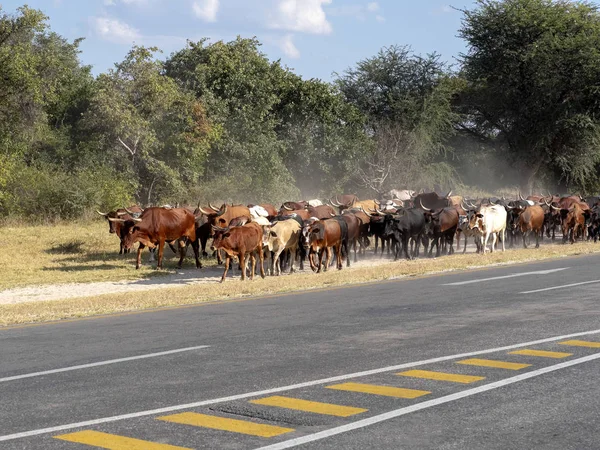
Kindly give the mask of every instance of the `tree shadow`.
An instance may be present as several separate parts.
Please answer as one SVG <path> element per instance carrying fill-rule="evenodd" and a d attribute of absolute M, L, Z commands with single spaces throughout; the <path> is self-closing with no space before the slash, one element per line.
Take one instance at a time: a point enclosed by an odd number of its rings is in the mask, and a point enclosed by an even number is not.
<path fill-rule="evenodd" d="M 84 241 L 71 241 L 57 244 L 48 249 L 45 250 L 46 253 L 51 254 L 83 254 L 85 251 L 83 247 L 85 243 Z"/>

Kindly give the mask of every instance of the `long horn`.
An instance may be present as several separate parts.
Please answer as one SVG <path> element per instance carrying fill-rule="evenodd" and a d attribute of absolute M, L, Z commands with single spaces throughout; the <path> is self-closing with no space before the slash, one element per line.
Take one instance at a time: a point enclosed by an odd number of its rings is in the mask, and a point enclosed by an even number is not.
<path fill-rule="evenodd" d="M 209 200 L 208 204 L 209 208 L 216 212 L 220 211 L 218 210 L 220 209 L 213 207 Z"/>
<path fill-rule="evenodd" d="M 121 219 L 117 218 L 108 217 L 108 220 L 112 222 L 118 222 L 123 223 L 127 220 L 124 219 Z"/>
<path fill-rule="evenodd" d="M 133 212 L 126 208 L 123 208 L 127 213 L 133 216 L 134 215 L 138 213 Z"/>
<path fill-rule="evenodd" d="M 496 203 L 492 202 L 490 198 L 488 200 L 490 204 L 490 205 L 495 206 L 496 206 Z"/>
<path fill-rule="evenodd" d="M 422 203 L 421 199 L 419 199 L 419 204 L 422 209 L 426 211 L 431 211 L 431 209 L 424 207 L 424 205 Z"/>
<path fill-rule="evenodd" d="M 226 213 L 228 208 L 226 204 L 224 203 L 221 208 L 221 209 L 218 210 L 217 215 L 217 216 L 221 216 Z"/>
<path fill-rule="evenodd" d="M 107 213 L 103 213 L 98 210 L 95 211 L 100 215 L 104 216 L 105 217 L 109 214 Z"/>
<path fill-rule="evenodd" d="M 211 225 L 212 229 L 216 231 L 227 231 L 229 227 L 225 228 L 213 225 Z"/>
<path fill-rule="evenodd" d="M 452 190 L 451 190 L 447 193 L 446 198 L 449 198 L 451 196 L 452 192 Z"/>
<path fill-rule="evenodd" d="M 551 203 L 552 202 L 546 202 L 546 200 L 544 197 L 543 201 L 544 199 L 544 204 L 549 207 L 552 206 Z"/>
<path fill-rule="evenodd" d="M 370 217 L 372 215 L 363 209 L 365 208 L 362 207 L 362 204 L 359 209 L 368 216 Z"/>
<path fill-rule="evenodd" d="M 339 201 L 338 196 L 336 193 L 335 198 L 336 203 L 338 203 L 338 207 L 341 206 L 343 206 L 341 202 Z"/>
<path fill-rule="evenodd" d="M 552 209 L 560 211 L 562 209 L 554 206 L 555 205 L 550 204 L 550 206 Z"/>
<path fill-rule="evenodd" d="M 292 211 L 293 209 L 289 207 L 284 204 L 282 205 L 284 209 L 288 211 Z"/>
<path fill-rule="evenodd" d="M 125 212 L 117 212 L 117 214 L 116 212 L 117 216 L 122 216 L 128 214 Z"/>
<path fill-rule="evenodd" d="M 142 222 L 142 219 L 133 217 L 134 218 L 130 219 L 137 223 Z"/>
<path fill-rule="evenodd" d="M 332 213 L 329 213 L 331 217 L 335 217 L 336 215 Z"/>
<path fill-rule="evenodd" d="M 519 191 L 518 195 L 520 200 L 525 200 L 525 199 L 522 195 L 520 191 Z"/>
<path fill-rule="evenodd" d="M 209 211 L 206 210 L 200 206 L 198 208 L 200 212 L 206 215 L 210 215 L 215 213 L 215 212 L 211 210 Z"/>

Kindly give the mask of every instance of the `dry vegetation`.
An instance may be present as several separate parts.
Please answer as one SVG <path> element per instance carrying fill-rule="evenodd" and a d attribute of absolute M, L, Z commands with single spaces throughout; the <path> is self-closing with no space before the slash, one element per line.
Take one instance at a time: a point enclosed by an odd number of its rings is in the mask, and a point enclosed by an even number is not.
<path fill-rule="evenodd" d="M 324 274 L 303 273 L 292 276 L 272 277 L 243 283 L 229 278 L 225 284 L 206 284 L 123 294 L 109 294 L 93 297 L 0 306 L 0 325 L 6 325 L 74 318 L 119 312 L 132 311 L 180 305 L 187 305 L 252 296 L 265 295 L 358 283 L 374 282 L 402 277 L 410 277 L 439 272 L 468 269 L 497 264 L 507 264 L 600 252 L 600 246 L 589 243 L 580 243 L 573 245 L 546 245 L 539 249 L 521 249 L 484 255 L 462 254 L 434 259 L 421 259 L 414 261 L 384 262 L 338 271 L 332 270 Z M 26 244 L 28 257 L 22 259 L 19 270 L 10 266 L 13 262 L 7 260 L 6 251 L 2 256 L 5 260 L 4 268 L 10 272 L 9 282 L 2 280 L 3 286 L 12 286 L 44 282 L 96 281 L 110 279 L 129 279 L 152 276 L 157 272 L 147 268 L 137 273 L 132 264 L 132 257 L 122 258 L 113 251 L 117 243 L 114 236 L 108 236 L 103 223 L 79 227 L 35 227 L 14 230 L 10 233 L 4 233 L 1 242 L 10 242 L 10 248 L 15 249 L 14 239 L 7 240 L 6 235 L 17 233 L 23 236 L 34 230 L 43 235 L 35 245 L 31 242 L 38 238 L 29 238 Z M 86 242 L 79 247 L 84 249 L 75 255 L 48 253 L 47 249 L 54 249 L 79 240 Z"/>

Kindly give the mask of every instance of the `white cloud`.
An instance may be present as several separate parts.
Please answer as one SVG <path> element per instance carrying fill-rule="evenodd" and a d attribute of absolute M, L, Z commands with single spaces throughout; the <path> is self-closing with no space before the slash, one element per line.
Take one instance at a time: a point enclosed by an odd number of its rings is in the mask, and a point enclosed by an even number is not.
<path fill-rule="evenodd" d="M 215 22 L 217 14 L 219 7 L 219 0 L 197 0 L 192 3 L 192 8 L 195 15 L 199 18 L 207 22 Z"/>
<path fill-rule="evenodd" d="M 120 20 L 106 17 L 96 17 L 92 19 L 92 25 L 95 33 L 103 39 L 107 41 L 119 44 L 130 44 L 137 39 L 142 38 L 138 30 L 121 21 Z"/>
<path fill-rule="evenodd" d="M 104 0 L 104 5 L 107 6 L 115 6 L 117 2 L 118 1 L 126 5 L 130 5 L 143 6 L 149 4 L 149 0 Z"/>
<path fill-rule="evenodd" d="M 367 11 L 371 12 L 375 12 L 379 11 L 380 8 L 378 3 L 376 2 L 371 2 L 367 4 Z"/>
<path fill-rule="evenodd" d="M 291 58 L 296 59 L 300 57 L 300 53 L 293 41 L 293 35 L 289 34 L 283 37 L 279 43 L 279 48 L 283 51 L 285 55 Z"/>
<path fill-rule="evenodd" d="M 327 20 L 323 5 L 331 3 L 332 0 L 279 0 L 276 9 L 276 13 L 271 15 L 268 26 L 273 29 L 278 29 L 316 34 L 329 34 L 333 31 L 331 25 Z"/>
<path fill-rule="evenodd" d="M 385 18 L 381 15 L 377 15 L 376 18 L 377 21 L 380 22 L 385 22 Z"/>

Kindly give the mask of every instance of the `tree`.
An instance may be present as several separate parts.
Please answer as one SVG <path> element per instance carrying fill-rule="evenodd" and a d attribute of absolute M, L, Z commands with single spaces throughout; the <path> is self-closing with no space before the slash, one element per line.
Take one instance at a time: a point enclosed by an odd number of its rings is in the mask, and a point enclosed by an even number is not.
<path fill-rule="evenodd" d="M 128 173 L 139 187 L 137 194 L 138 200 L 148 204 L 183 195 L 186 187 L 197 183 L 203 171 L 206 157 L 214 132 L 206 116 L 204 105 L 191 94 L 183 90 L 170 78 L 163 74 L 163 64 L 152 56 L 158 49 L 134 46 L 125 59 L 106 74 L 98 76 L 96 91 L 84 116 L 83 127 L 90 135 L 89 140 L 80 145 L 86 149 L 85 154 L 93 158 L 101 165 L 110 165 L 119 171 Z"/>
<path fill-rule="evenodd" d="M 336 79 L 336 83 L 348 102 L 358 108 L 366 117 L 366 131 L 373 139 L 375 145 L 359 165 L 359 183 L 380 195 L 393 187 L 431 184 L 432 181 L 447 181 L 447 174 L 452 172 L 447 164 L 435 160 L 445 152 L 445 142 L 453 132 L 453 126 L 456 116 L 452 108 L 452 100 L 458 88 L 458 84 L 446 64 L 442 62 L 438 54 L 430 54 L 425 56 L 415 55 L 408 47 L 393 46 L 382 49 L 376 56 L 359 62 L 356 67 L 348 70 Z"/>
<path fill-rule="evenodd" d="M 476 9 L 464 11 L 463 25 L 458 34 L 467 41 L 468 51 L 462 57 L 462 75 L 468 84 L 460 99 L 461 111 L 466 115 L 457 128 L 480 139 L 498 142 L 505 151 L 506 156 L 520 174 L 523 191 L 531 191 L 535 181 L 557 169 L 569 183 L 581 185 L 595 172 L 595 166 L 600 160 L 600 128 L 598 120 L 600 109 L 600 52 L 600 16 L 596 5 L 581 2 L 542 0 L 478 0 Z"/>

